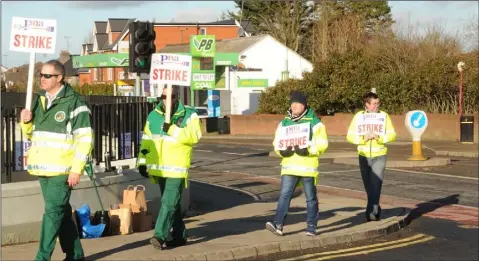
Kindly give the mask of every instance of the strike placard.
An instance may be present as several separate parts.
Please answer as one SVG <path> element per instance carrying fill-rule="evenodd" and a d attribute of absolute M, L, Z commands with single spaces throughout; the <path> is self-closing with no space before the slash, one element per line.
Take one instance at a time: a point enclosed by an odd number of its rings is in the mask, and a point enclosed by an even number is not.
<path fill-rule="evenodd" d="M 283 150 L 287 149 L 287 147 L 291 146 L 293 147 L 297 145 L 301 148 L 307 148 L 310 144 L 309 140 L 310 134 L 310 123 L 300 123 L 302 124 L 297 124 L 289 126 L 285 126 L 280 128 L 277 134 L 275 148 L 277 150 Z"/>
<path fill-rule="evenodd" d="M 25 17 L 13 17 L 12 21 L 10 43 L 10 51 L 34 53 L 46 53 L 51 54 L 55 53 L 57 24 L 56 20 L 50 19 L 24 18 Z"/>
<path fill-rule="evenodd" d="M 357 135 L 365 135 L 371 132 L 375 133 L 377 135 L 384 135 L 385 133 L 386 115 L 381 113 L 367 113 L 363 114 L 360 114 L 360 116 L 358 120 L 357 119 L 356 130 Z"/>
<path fill-rule="evenodd" d="M 185 86 L 190 86 L 191 80 L 191 70 L 192 60 L 191 56 L 187 55 L 181 55 L 166 53 L 156 53 L 152 55 L 152 59 L 150 73 L 150 84 L 165 84 Z"/>

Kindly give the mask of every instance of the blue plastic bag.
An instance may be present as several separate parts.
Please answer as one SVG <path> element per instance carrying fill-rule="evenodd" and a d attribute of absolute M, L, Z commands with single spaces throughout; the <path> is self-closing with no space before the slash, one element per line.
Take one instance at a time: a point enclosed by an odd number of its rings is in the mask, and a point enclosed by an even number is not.
<path fill-rule="evenodd" d="M 100 238 L 105 228 L 105 224 L 92 225 L 90 220 L 90 216 L 91 212 L 90 208 L 87 204 L 83 204 L 81 207 L 76 210 L 76 213 L 78 217 L 80 222 L 79 226 L 81 227 L 82 234 L 82 238 Z"/>

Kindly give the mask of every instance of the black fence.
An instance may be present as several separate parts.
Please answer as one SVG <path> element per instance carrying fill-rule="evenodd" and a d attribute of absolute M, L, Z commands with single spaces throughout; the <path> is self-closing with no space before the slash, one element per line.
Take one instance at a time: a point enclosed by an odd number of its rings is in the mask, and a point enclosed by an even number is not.
<path fill-rule="evenodd" d="M 129 159 L 137 157 L 144 125 L 149 112 L 154 108 L 154 104 L 146 102 L 146 97 L 104 96 L 84 96 L 87 102 L 91 111 L 91 121 L 94 132 L 94 148 L 92 152 L 92 158 L 94 165 L 104 161 L 107 168 L 110 161 Z M 25 100 L 25 94 L 13 93 L 6 93 L 2 92 L 2 105 L 1 109 L 2 117 L 1 140 L 2 151 L 1 155 L 2 165 L 2 182 L 12 182 L 12 172 L 24 171 L 25 161 L 25 153 L 28 149 L 28 142 L 24 141 L 20 129 L 20 113 L 24 106 Z"/>

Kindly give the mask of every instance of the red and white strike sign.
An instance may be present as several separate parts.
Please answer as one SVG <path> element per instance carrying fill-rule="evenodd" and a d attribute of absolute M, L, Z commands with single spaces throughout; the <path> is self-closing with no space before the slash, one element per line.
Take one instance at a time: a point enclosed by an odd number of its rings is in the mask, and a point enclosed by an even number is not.
<path fill-rule="evenodd" d="M 275 150 L 286 150 L 289 146 L 293 147 L 297 145 L 301 148 L 307 148 L 310 144 L 309 138 L 310 136 L 310 123 L 302 123 L 300 124 L 295 124 L 290 126 L 286 126 L 280 127 L 276 135 Z"/>
<path fill-rule="evenodd" d="M 19 17 L 13 17 L 12 21 L 10 43 L 10 51 L 26 52 L 31 53 L 47 53 L 52 54 L 55 52 L 56 38 L 57 24 L 56 20 L 48 19 L 27 18 Z"/>
<path fill-rule="evenodd" d="M 191 72 L 192 60 L 191 56 L 187 55 L 181 55 L 166 53 L 156 53 L 152 55 L 152 59 L 150 73 L 150 84 L 164 84 L 171 85 L 190 86 L 191 78 Z"/>
<path fill-rule="evenodd" d="M 365 135 L 371 132 L 376 134 L 379 135 L 384 135 L 385 133 L 386 115 L 382 113 L 364 113 L 366 114 L 361 114 L 360 117 L 357 122 L 356 127 L 356 131 L 357 135 Z"/>

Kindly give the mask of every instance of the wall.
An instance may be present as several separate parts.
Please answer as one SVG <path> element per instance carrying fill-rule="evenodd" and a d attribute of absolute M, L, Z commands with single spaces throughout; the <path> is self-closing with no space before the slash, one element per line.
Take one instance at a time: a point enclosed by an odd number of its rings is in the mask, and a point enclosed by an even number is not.
<path fill-rule="evenodd" d="M 231 115 L 230 126 L 232 135 L 263 135 L 272 137 L 278 124 L 284 117 L 284 115 L 270 115 L 263 114 L 259 115 Z M 459 118 L 457 115 L 435 114 L 427 114 L 429 123 L 427 128 L 422 137 L 423 140 L 458 140 L 459 136 Z M 346 136 L 348 128 L 354 114 L 336 114 L 333 116 L 324 116 L 320 118 L 326 126 L 328 135 L 333 136 Z M 410 139 L 409 133 L 404 125 L 405 115 L 390 115 L 392 121 L 399 139 Z M 479 130 L 479 119 L 477 111 L 475 114 L 474 138 L 476 143 L 478 142 Z"/>
<path fill-rule="evenodd" d="M 44 202 L 41 193 L 38 181 L 29 181 L 16 183 L 2 184 L 2 245 L 32 242 L 39 240 L 41 219 L 44 212 Z M 142 178 L 138 173 L 131 171 L 125 170 L 123 175 L 106 176 L 105 174 L 96 174 L 102 178 L 97 178 L 98 189 L 105 209 L 107 209 L 112 205 L 117 204 L 122 202 L 123 190 L 129 185 L 144 185 L 146 188 L 146 195 L 148 211 L 153 214 L 153 220 L 156 220 L 161 203 L 161 192 L 158 185 L 150 183 L 149 179 Z M 81 182 L 72 192 L 71 201 L 71 205 L 77 208 L 84 204 L 89 204 L 93 215 L 96 210 L 100 210 L 100 206 L 91 182 L 86 176 L 82 176 Z M 183 212 L 190 208 L 190 190 L 188 188 L 184 190 L 181 204 Z"/>
<path fill-rule="evenodd" d="M 174 26 L 158 25 L 154 27 L 156 35 L 155 44 L 156 50 L 160 50 L 168 44 L 176 44 L 189 43 L 190 35 L 197 35 L 196 25 L 186 26 Z M 201 26 L 200 24 L 200 28 L 206 28 L 206 35 L 216 35 L 216 40 L 237 38 L 238 26 Z"/>

